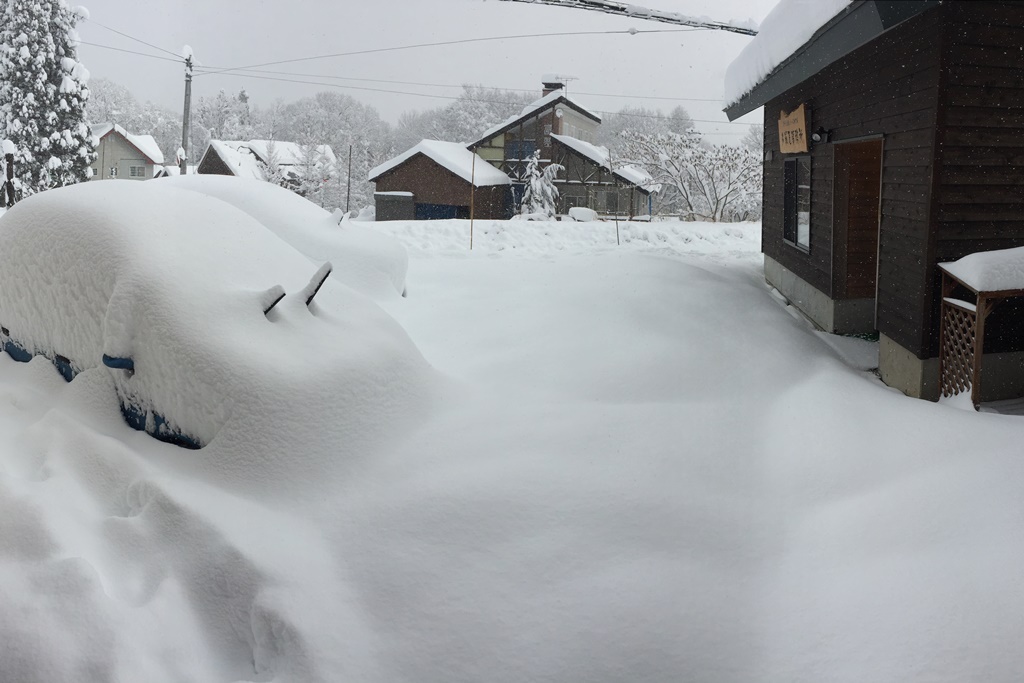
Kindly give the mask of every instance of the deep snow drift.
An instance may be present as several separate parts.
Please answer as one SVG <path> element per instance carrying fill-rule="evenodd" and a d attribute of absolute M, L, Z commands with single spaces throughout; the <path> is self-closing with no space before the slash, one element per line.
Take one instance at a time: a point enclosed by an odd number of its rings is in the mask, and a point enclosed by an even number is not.
<path fill-rule="evenodd" d="M 384 303 L 435 369 L 432 404 L 416 420 L 387 412 L 387 400 L 363 407 L 362 418 L 386 417 L 390 437 L 349 442 L 362 428 L 301 420 L 301 411 L 327 396 L 300 397 L 286 414 L 267 396 L 265 440 L 188 453 L 125 429 L 103 383 L 88 373 L 66 385 L 46 363 L 0 360 L 0 657 L 12 681 L 226 681 L 1008 681 L 1020 678 L 1024 596 L 1017 567 L 1024 557 L 1024 468 L 1021 419 L 962 411 L 903 397 L 847 363 L 769 293 L 761 276 L 756 225 L 659 224 L 620 226 L 620 247 L 612 224 L 477 223 L 473 253 L 468 251 L 469 222 L 367 224 L 410 245 L 409 296 Z M 333 397 L 357 403 L 365 387 L 342 384 Z M 282 474 L 254 486 L 244 471 Z"/>

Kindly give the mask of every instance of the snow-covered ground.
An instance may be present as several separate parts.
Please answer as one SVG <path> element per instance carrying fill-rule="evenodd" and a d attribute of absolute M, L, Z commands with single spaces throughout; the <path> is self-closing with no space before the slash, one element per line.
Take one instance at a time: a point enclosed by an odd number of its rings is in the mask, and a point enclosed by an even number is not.
<path fill-rule="evenodd" d="M 1019 565 L 1024 558 L 1024 421 L 909 399 L 883 386 L 870 371 L 870 344 L 817 334 L 768 292 L 761 274 L 757 225 L 635 224 L 601 224 L 476 222 L 470 253 L 468 221 L 366 224 L 400 239 L 409 248 L 408 297 L 382 301 L 435 370 L 425 411 L 387 418 L 388 432 L 369 434 L 346 415 L 321 433 L 267 401 L 264 417 L 278 436 L 235 453 L 231 442 L 187 452 L 128 429 L 99 374 L 88 371 L 66 385 L 45 360 L 22 365 L 0 356 L 0 679 L 14 681 L 858 681 L 1012 681 L 1024 675 L 1024 594 Z M 376 423 L 389 402 L 362 407 Z M 352 405 L 351 387 L 338 385 L 339 404 Z"/>

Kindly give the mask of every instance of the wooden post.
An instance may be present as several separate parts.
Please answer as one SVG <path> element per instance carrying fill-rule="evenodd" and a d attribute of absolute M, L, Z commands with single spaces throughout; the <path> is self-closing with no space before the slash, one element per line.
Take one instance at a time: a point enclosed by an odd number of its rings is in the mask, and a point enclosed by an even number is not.
<path fill-rule="evenodd" d="M 475 203 L 475 162 L 476 156 L 475 151 L 471 150 L 473 156 L 471 162 L 471 193 L 470 216 L 470 250 L 473 250 L 473 235 L 474 225 Z"/>
<path fill-rule="evenodd" d="M 948 362 L 946 350 L 946 306 L 945 298 L 951 296 L 953 289 L 953 283 L 947 274 L 943 270 L 942 277 L 940 311 L 939 352 L 939 390 L 940 398 L 945 397 L 946 377 L 946 363 Z"/>
<path fill-rule="evenodd" d="M 13 207 L 15 200 L 15 195 L 13 179 L 14 177 L 14 153 L 9 153 L 5 155 L 6 179 L 2 186 L 3 192 L 0 192 L 0 200 L 4 200 L 3 205 L 7 208 Z"/>
<path fill-rule="evenodd" d="M 974 364 L 972 376 L 971 398 L 976 411 L 979 406 L 981 397 L 980 388 L 981 372 L 984 342 L 985 321 L 991 309 L 991 304 L 982 292 L 977 295 L 974 353 Z"/>
<path fill-rule="evenodd" d="M 185 152 L 180 160 L 179 165 L 180 175 L 184 176 L 187 172 L 188 148 L 190 133 L 190 117 L 191 95 L 192 70 L 193 66 L 192 61 L 192 57 L 190 54 L 185 60 L 186 71 L 185 72 L 185 89 L 181 148 Z"/>
<path fill-rule="evenodd" d="M 619 221 L 618 217 L 619 211 L 619 199 L 618 184 L 614 175 L 612 153 L 609 148 L 609 171 L 616 198 L 615 221 L 617 246 L 621 246 L 620 238 Z"/>
<path fill-rule="evenodd" d="M 345 213 L 348 213 L 350 209 L 351 181 L 352 159 L 352 145 L 349 143 L 348 154 L 348 161 L 347 182 L 346 205 Z"/>

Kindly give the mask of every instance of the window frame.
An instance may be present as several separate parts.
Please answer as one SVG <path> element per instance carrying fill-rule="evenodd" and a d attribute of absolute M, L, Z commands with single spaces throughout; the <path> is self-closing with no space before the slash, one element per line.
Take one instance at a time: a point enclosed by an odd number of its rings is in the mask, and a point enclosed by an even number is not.
<path fill-rule="evenodd" d="M 804 253 L 810 253 L 811 247 L 811 222 L 810 218 L 812 194 L 812 157 L 808 154 L 787 156 L 783 161 L 783 242 Z M 800 189 L 806 189 L 807 226 L 806 239 L 801 241 L 799 218 L 800 213 L 799 208 L 801 202 Z M 806 184 L 801 184 L 800 171 L 802 162 L 806 171 Z"/>

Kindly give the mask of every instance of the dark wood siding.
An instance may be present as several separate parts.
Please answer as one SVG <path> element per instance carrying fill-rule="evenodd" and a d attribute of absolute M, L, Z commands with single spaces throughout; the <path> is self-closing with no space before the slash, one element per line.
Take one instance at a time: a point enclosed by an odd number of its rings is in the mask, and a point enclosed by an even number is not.
<path fill-rule="evenodd" d="M 471 184 L 422 154 L 417 154 L 400 165 L 377 178 L 375 184 L 377 192 L 403 191 L 412 192 L 416 203 L 421 203 L 469 207 Z M 509 185 L 477 187 L 475 194 L 475 219 L 506 219 L 506 197 L 509 190 Z M 478 160 L 478 164 L 487 163 Z"/>
<path fill-rule="evenodd" d="M 1013 2 L 952 3 L 945 11 L 950 15 L 949 34 L 944 56 L 947 67 L 941 113 L 942 150 L 938 158 L 938 184 L 933 241 L 933 280 L 927 303 L 931 321 L 928 340 L 928 354 L 937 355 L 938 275 L 934 263 L 954 260 L 972 252 L 1024 246 L 1024 51 L 1024 4 Z M 991 316 L 986 328 L 986 351 L 1024 350 L 1024 320 L 1019 306 L 1003 305 Z"/>
<path fill-rule="evenodd" d="M 809 131 L 823 128 L 831 132 L 832 143 L 884 135 L 878 274 L 878 329 L 916 354 L 924 354 L 928 308 L 924 299 L 932 277 L 927 261 L 933 163 L 939 102 L 942 11 L 941 5 L 902 24 L 767 104 L 765 110 L 766 150 L 773 150 L 773 160 L 765 164 L 762 250 L 830 297 L 861 296 L 865 287 L 845 292 L 846 269 L 835 261 L 846 253 L 833 249 L 834 219 L 834 144 L 813 145 L 811 241 L 810 252 L 806 254 L 782 241 L 782 156 L 778 150 L 777 120 L 781 110 L 789 111 L 804 102 L 809 107 Z"/>

